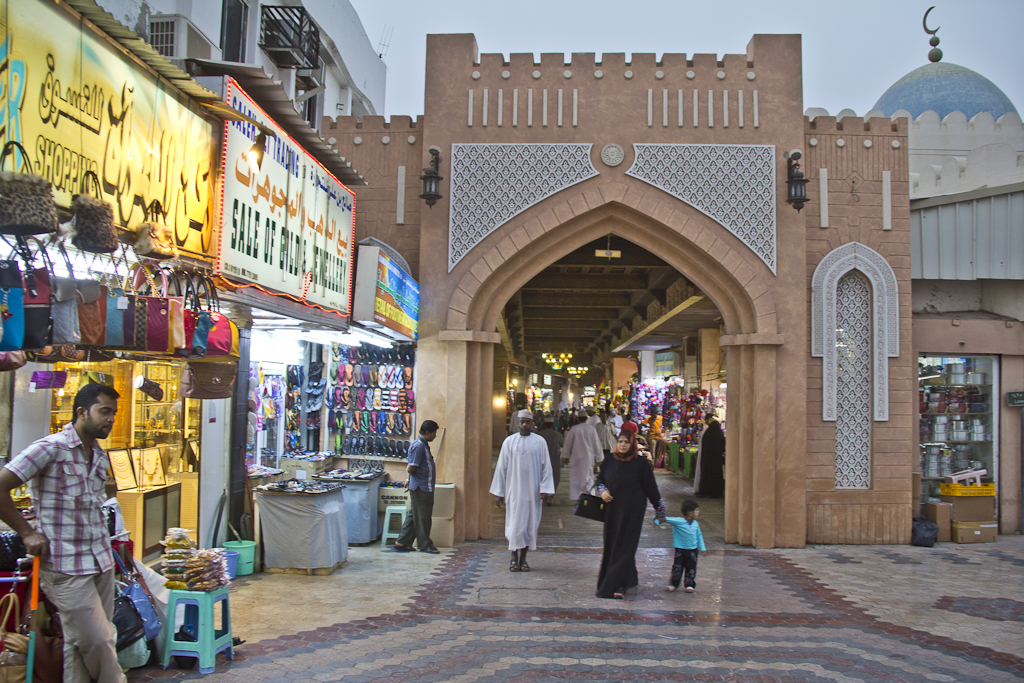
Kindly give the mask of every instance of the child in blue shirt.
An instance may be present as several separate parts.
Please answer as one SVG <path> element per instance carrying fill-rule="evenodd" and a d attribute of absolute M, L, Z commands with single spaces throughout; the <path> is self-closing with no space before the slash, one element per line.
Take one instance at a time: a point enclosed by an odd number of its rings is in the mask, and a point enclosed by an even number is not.
<path fill-rule="evenodd" d="M 699 516 L 699 506 L 697 502 L 692 500 L 687 500 L 682 503 L 681 511 L 684 517 L 667 517 L 666 522 L 673 528 L 673 543 L 675 550 L 675 554 L 670 583 L 666 590 L 673 593 L 679 586 L 685 570 L 685 592 L 692 594 L 695 590 L 695 581 L 698 557 L 698 550 L 701 555 L 706 555 L 706 549 L 699 524 L 696 520 Z"/>

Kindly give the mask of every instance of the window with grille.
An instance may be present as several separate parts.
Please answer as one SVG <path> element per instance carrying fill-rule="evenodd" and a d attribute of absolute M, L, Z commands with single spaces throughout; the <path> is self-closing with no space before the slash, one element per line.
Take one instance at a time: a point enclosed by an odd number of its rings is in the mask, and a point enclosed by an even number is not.
<path fill-rule="evenodd" d="M 150 21 L 150 42 L 153 48 L 160 54 L 166 57 L 171 58 L 175 57 L 175 23 L 172 19 L 171 21 Z"/>
<path fill-rule="evenodd" d="M 871 485 L 871 407 L 872 385 L 872 287 L 867 277 L 854 268 L 838 281 L 836 293 L 836 340 L 837 382 L 836 455 L 835 485 L 837 489 L 869 489 Z"/>

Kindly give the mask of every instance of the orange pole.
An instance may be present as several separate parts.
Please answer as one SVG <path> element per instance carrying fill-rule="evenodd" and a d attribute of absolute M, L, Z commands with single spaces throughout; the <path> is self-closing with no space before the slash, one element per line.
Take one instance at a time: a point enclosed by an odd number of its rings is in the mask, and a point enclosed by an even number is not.
<path fill-rule="evenodd" d="M 40 560 L 38 556 L 37 556 L 33 558 L 31 597 L 30 600 L 30 608 L 32 611 L 36 610 L 38 602 Z"/>

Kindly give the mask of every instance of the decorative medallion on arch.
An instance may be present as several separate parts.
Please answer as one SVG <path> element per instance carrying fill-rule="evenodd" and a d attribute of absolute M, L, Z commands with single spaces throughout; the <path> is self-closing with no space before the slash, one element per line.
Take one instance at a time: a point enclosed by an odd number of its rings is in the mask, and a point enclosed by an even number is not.
<path fill-rule="evenodd" d="M 824 257 L 816 268 L 812 278 L 811 320 L 812 324 L 811 352 L 814 357 L 823 357 L 823 421 L 837 421 L 838 367 L 837 351 L 842 342 L 837 331 L 841 327 L 837 318 L 840 306 L 848 305 L 847 300 L 838 298 L 837 291 L 840 279 L 855 268 L 867 279 L 871 289 L 871 389 L 874 421 L 888 421 L 888 357 L 899 357 L 899 327 L 898 286 L 894 272 L 884 257 L 869 247 L 858 242 L 851 242 L 838 247 Z"/>
<path fill-rule="evenodd" d="M 481 144 L 452 144 L 451 165 L 449 232 L 449 273 L 467 253 L 495 230 L 518 214 L 562 190 L 599 174 L 590 160 L 591 144 L 517 144 L 481 143 Z"/>
<path fill-rule="evenodd" d="M 635 161 L 626 173 L 666 192 L 717 221 L 749 247 L 776 274 L 776 218 L 775 147 L 770 145 L 639 144 L 634 143 Z"/>

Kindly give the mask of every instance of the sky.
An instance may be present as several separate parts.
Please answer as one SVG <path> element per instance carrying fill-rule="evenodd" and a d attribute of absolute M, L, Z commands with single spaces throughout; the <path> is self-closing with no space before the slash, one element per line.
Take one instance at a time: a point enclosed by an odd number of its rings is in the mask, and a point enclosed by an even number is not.
<path fill-rule="evenodd" d="M 771 0 L 557 0 L 350 0 L 360 17 L 371 44 L 377 47 L 386 31 L 392 35 L 383 59 L 387 67 L 385 115 L 422 115 L 426 35 L 438 33 L 474 33 L 481 53 L 545 53 L 597 52 L 680 53 L 743 54 L 754 33 L 802 33 L 804 76 L 804 107 L 823 107 L 833 114 L 847 107 L 862 116 L 891 84 L 910 71 L 927 63 L 928 37 L 922 30 L 922 16 L 933 3 L 937 6 L 928 17 L 929 29 L 937 28 L 945 60 L 981 73 L 999 86 L 1019 110 L 1024 112 L 1024 0 L 811 0 L 804 2 Z"/>

